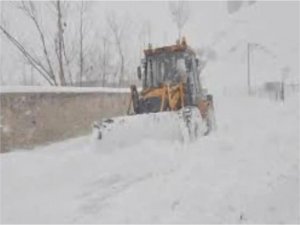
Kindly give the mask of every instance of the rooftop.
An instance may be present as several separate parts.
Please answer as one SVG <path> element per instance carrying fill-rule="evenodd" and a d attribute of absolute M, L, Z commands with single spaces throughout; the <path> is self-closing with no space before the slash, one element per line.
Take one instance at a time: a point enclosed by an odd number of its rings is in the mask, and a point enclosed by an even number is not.
<path fill-rule="evenodd" d="M 158 55 L 164 53 L 168 53 L 181 52 L 187 50 L 191 51 L 193 54 L 194 52 L 187 44 L 185 38 L 182 38 L 182 41 L 176 41 L 178 42 L 174 45 L 160 47 L 153 49 L 152 48 L 150 44 L 149 47 L 149 48 L 144 50 L 145 57 L 146 56 L 151 56 Z"/>

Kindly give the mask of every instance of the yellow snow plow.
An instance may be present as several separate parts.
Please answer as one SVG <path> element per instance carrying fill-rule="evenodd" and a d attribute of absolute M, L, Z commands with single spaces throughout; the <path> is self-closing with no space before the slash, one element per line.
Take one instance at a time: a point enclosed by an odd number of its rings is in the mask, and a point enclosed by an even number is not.
<path fill-rule="evenodd" d="M 206 135 L 210 133 L 214 127 L 214 111 L 212 95 L 206 94 L 200 82 L 200 73 L 203 65 L 200 64 L 193 49 L 187 45 L 185 39 L 173 45 L 152 49 L 151 46 L 144 51 L 145 56 L 137 70 L 138 77 L 142 84 L 142 91 L 138 91 L 136 85 L 130 85 L 131 98 L 127 116 L 106 119 L 94 123 L 95 136 L 100 140 L 110 139 L 115 142 L 119 142 L 122 138 L 129 141 L 131 135 L 134 142 L 138 137 L 153 138 L 167 138 L 187 140 L 193 140 L 202 135 Z"/>

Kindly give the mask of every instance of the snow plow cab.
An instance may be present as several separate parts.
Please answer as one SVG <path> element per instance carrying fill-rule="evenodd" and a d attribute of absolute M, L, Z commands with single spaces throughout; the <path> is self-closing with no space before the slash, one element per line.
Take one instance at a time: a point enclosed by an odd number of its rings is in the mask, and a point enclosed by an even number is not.
<path fill-rule="evenodd" d="M 204 66 L 199 62 L 193 49 L 188 46 L 184 38 L 181 42 L 178 42 L 174 45 L 152 49 L 150 45 L 144 52 L 145 58 L 141 60 L 141 65 L 137 69 L 137 75 L 142 84 L 142 89 L 139 93 L 136 85 L 131 85 L 130 89 L 131 97 L 128 112 L 129 116 L 112 119 L 104 120 L 93 125 L 97 130 L 97 137 L 100 139 L 104 138 L 104 134 L 107 130 L 111 131 L 127 125 L 126 117 L 131 117 L 130 120 L 134 117 L 139 118 L 137 123 L 142 123 L 149 119 L 148 125 L 144 126 L 143 130 L 149 130 L 150 124 L 153 125 L 154 121 L 160 121 L 157 127 L 153 127 L 153 133 L 158 132 L 163 127 L 169 127 L 170 123 L 179 124 L 178 126 L 170 128 L 173 135 L 176 128 L 186 139 L 194 139 L 200 135 L 207 135 L 213 128 L 214 121 L 213 102 L 212 96 L 207 94 L 200 81 L 200 73 Z"/>

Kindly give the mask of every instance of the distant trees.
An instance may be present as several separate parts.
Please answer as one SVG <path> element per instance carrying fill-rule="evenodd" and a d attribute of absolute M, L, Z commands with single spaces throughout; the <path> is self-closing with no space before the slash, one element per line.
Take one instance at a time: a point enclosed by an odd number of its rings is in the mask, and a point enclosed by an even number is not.
<path fill-rule="evenodd" d="M 81 86 L 91 82 L 104 85 L 113 82 L 120 85 L 124 79 L 128 78 L 133 70 L 131 67 L 137 55 L 135 52 L 130 51 L 139 40 L 136 34 L 137 41 L 131 42 L 130 38 L 135 36 L 131 34 L 132 22 L 128 15 L 121 16 L 117 15 L 113 12 L 108 13 L 102 22 L 102 28 L 92 27 L 90 20 L 89 14 L 92 2 L 83 1 L 75 2 L 57 0 L 46 2 L 26 1 L 9 3 L 12 8 L 21 14 L 22 18 L 28 19 L 24 23 L 29 24 L 21 30 L 13 29 L 13 21 L 8 23 L 1 22 L 0 27 L 0 35 L 10 42 L 19 52 L 25 60 L 26 67 L 31 68 L 35 71 L 34 75 L 42 77 L 49 85 L 60 86 L 72 85 L 77 86 Z M 151 30 L 150 25 L 146 25 L 146 31 L 149 40 L 151 35 Z M 30 32 L 30 35 L 23 35 Z"/>
<path fill-rule="evenodd" d="M 181 39 L 182 33 L 182 31 L 189 18 L 190 14 L 188 3 L 182 0 L 178 0 L 180 1 L 173 1 L 169 3 L 169 9 L 173 20 L 177 27 L 178 33 L 178 38 Z"/>
<path fill-rule="evenodd" d="M 35 53 L 26 48 L 23 44 L 14 37 L 5 29 L 3 25 L 0 25 L 0 29 L 2 32 L 13 45 L 17 47 L 20 52 L 21 52 L 28 62 L 30 64 L 31 64 L 47 82 L 52 85 L 57 85 L 58 82 L 55 76 L 53 67 L 51 62 L 49 53 L 48 52 L 48 48 L 46 44 L 45 35 L 37 18 L 37 11 L 35 6 L 33 2 L 24 2 L 24 1 L 17 6 L 33 23 L 39 35 L 43 50 L 43 55 L 44 55 L 43 59 L 37 57 Z"/>
<path fill-rule="evenodd" d="M 100 46 L 101 51 L 99 53 L 99 58 L 100 70 L 102 73 L 102 86 L 105 86 L 107 82 L 107 78 L 110 68 L 111 54 L 110 49 L 110 45 L 109 38 L 107 35 L 103 35 L 100 39 L 101 47 Z"/>
<path fill-rule="evenodd" d="M 90 80 L 98 83 L 98 85 L 107 86 L 111 81 L 110 77 L 111 79 L 116 72 L 116 68 L 114 61 L 114 55 L 112 51 L 113 47 L 113 43 L 110 36 L 107 27 L 106 29 L 99 31 L 96 32 L 95 37 L 95 43 L 93 43 L 93 47 L 89 52 L 90 56 L 89 60 L 93 67 L 91 71 L 90 70 L 91 75 L 89 76 Z"/>
<path fill-rule="evenodd" d="M 144 49 L 150 42 L 151 44 L 152 34 L 152 28 L 151 24 L 149 20 L 146 20 L 142 22 L 140 27 L 139 30 L 138 36 L 140 44 Z"/>
<path fill-rule="evenodd" d="M 84 38 L 85 34 L 83 30 L 84 24 L 84 13 L 87 7 L 85 2 L 81 1 L 79 9 L 80 14 L 79 19 L 79 27 L 78 31 L 68 29 L 68 23 L 65 12 L 73 10 L 71 6 L 68 2 L 62 2 L 58 0 L 54 2 L 44 2 L 42 10 L 41 3 L 30 1 L 22 1 L 13 5 L 18 9 L 30 20 L 38 35 L 33 37 L 32 41 L 37 39 L 41 46 L 41 48 L 34 48 L 34 49 L 27 46 L 9 31 L 7 27 L 0 23 L 0 29 L 3 35 L 16 47 L 26 60 L 38 73 L 41 76 L 51 85 L 60 86 L 72 85 L 77 79 L 81 83 L 84 70 Z M 47 11 L 53 19 L 51 19 L 53 27 L 52 27 L 47 24 L 47 27 L 43 27 L 43 17 L 46 16 L 41 13 Z M 79 64 L 79 72 L 74 71 L 74 68 L 77 63 L 73 55 L 78 51 Z M 76 34 L 78 32 L 79 34 L 79 45 L 75 44 Z M 79 73 L 79 79 L 76 78 L 76 73 Z M 73 32 L 72 36 L 67 33 Z M 72 40 L 67 39 L 72 37 Z M 50 27 L 55 29 L 51 30 Z"/>
<path fill-rule="evenodd" d="M 59 79 L 61 87 L 66 85 L 65 73 L 64 71 L 63 60 L 64 42 L 64 31 L 62 23 L 62 15 L 61 4 L 59 0 L 57 2 L 56 0 L 56 5 L 55 9 L 57 12 L 57 36 L 56 43 L 55 48 L 56 46 L 56 52 L 58 60 L 59 66 Z M 34 3 L 30 2 L 28 2 L 32 4 Z"/>
<path fill-rule="evenodd" d="M 54 61 L 53 53 L 54 52 L 50 53 L 49 36 L 42 27 L 39 12 L 38 14 L 38 9 L 35 3 L 31 1 L 23 1 L 15 6 L 22 11 L 25 16 L 30 19 L 38 34 L 38 38 L 41 44 L 43 54 L 41 55 L 29 48 L 28 48 L 14 37 L 4 26 L 0 25 L 0 28 L 2 32 L 15 47 L 21 52 L 24 57 L 33 68 L 51 85 L 66 85 L 66 81 L 63 63 L 64 40 L 64 31 L 62 19 L 62 12 L 61 5 L 60 1 L 52 2 L 51 4 L 52 10 L 56 11 L 57 27 L 57 32 L 54 38 L 55 48 L 55 53 L 57 60 L 58 69 L 58 73 L 56 73 L 56 65 Z"/>
<path fill-rule="evenodd" d="M 125 65 L 128 61 L 128 56 L 129 55 L 125 56 L 125 43 L 128 43 L 128 36 L 130 36 L 130 32 L 131 22 L 129 18 L 125 15 L 122 17 L 117 17 L 115 13 L 111 12 L 107 15 L 106 19 L 108 28 L 109 29 L 111 33 L 114 46 L 116 47 L 117 53 L 119 57 L 119 83 L 121 84 L 124 79 L 125 73 Z"/>
<path fill-rule="evenodd" d="M 84 34 L 86 33 L 85 26 L 86 28 L 85 18 L 85 14 L 87 11 L 90 3 L 89 3 L 85 1 L 81 0 L 79 8 L 80 21 L 79 24 L 79 81 L 80 87 L 82 84 L 82 80 L 85 66 L 84 47 L 85 36 Z"/>

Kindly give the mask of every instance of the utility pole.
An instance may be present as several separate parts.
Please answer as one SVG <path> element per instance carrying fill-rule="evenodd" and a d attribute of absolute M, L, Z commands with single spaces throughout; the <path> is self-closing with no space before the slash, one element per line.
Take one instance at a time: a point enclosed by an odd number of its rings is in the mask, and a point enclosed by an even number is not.
<path fill-rule="evenodd" d="M 247 45 L 247 78 L 248 94 L 251 95 L 253 90 L 252 91 L 251 82 L 251 54 L 252 54 L 254 50 L 258 50 L 262 51 L 270 56 L 274 59 L 276 59 L 277 58 L 275 54 L 270 50 L 264 46 L 258 43 L 254 43 L 248 42 Z M 253 57 L 252 58 L 253 60 Z"/>
<path fill-rule="evenodd" d="M 251 85 L 250 70 L 250 59 L 251 43 L 248 42 L 247 45 L 247 82 L 248 90 L 248 94 L 251 95 Z"/>

